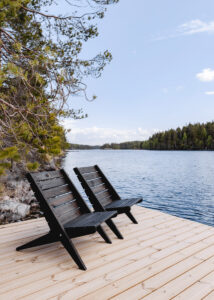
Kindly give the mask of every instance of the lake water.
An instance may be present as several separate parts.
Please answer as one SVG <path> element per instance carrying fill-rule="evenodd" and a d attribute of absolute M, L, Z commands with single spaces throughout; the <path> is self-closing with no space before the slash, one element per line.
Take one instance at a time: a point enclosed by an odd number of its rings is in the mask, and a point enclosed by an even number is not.
<path fill-rule="evenodd" d="M 69 174 L 74 182 L 85 197 L 84 193 L 73 171 L 74 167 L 88 166 L 98 164 L 121 196 L 124 197 L 143 197 L 144 200 L 142 206 L 163 211 L 170 214 L 189 219 L 213 226 L 214 226 L 214 152 L 202 151 L 149 151 L 127 150 L 82 150 L 80 151 L 69 151 L 66 156 L 63 162 L 63 166 Z"/>

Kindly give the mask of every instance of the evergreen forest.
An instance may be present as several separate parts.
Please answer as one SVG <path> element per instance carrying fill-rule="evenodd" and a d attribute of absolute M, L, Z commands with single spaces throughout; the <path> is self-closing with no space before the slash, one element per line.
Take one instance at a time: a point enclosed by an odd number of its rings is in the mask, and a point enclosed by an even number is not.
<path fill-rule="evenodd" d="M 158 150 L 214 150 L 214 122 L 209 122 L 207 123 L 202 123 L 190 124 L 181 128 L 173 129 L 153 134 L 148 140 L 144 141 L 137 141 L 118 143 L 105 144 L 100 148 L 105 149 L 135 149 Z"/>

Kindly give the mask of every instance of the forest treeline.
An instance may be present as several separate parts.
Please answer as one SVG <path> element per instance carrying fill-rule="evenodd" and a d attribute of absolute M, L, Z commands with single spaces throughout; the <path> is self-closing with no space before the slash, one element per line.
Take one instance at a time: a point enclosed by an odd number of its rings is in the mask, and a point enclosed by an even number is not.
<path fill-rule="evenodd" d="M 142 149 L 157 150 L 214 150 L 214 122 L 209 122 L 205 124 L 203 123 L 190 124 L 182 128 L 178 128 L 175 130 L 171 129 L 167 131 L 155 134 L 141 145 Z"/>
<path fill-rule="evenodd" d="M 88 145 L 76 144 L 70 143 L 69 146 L 69 150 L 89 150 L 100 149 L 100 146 L 92 146 Z"/>
<path fill-rule="evenodd" d="M 105 144 L 99 148 L 104 149 L 136 149 L 159 150 L 214 150 L 214 122 L 210 122 L 206 123 L 202 123 L 190 124 L 182 128 L 172 129 L 162 132 L 157 133 L 151 136 L 148 140 L 144 141 L 136 141 L 119 143 L 115 143 Z"/>

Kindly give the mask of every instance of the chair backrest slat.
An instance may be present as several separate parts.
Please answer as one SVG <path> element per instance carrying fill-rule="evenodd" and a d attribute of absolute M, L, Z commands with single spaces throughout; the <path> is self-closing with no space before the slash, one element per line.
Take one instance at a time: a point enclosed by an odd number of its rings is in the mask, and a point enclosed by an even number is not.
<path fill-rule="evenodd" d="M 89 173 L 96 172 L 95 166 L 92 166 L 88 167 L 84 167 L 78 168 L 81 173 L 84 174 Z"/>
<path fill-rule="evenodd" d="M 105 190 L 100 193 L 96 194 L 96 198 L 102 203 L 103 200 L 105 199 L 109 199 L 109 203 L 111 203 L 112 202 L 111 197 L 111 195 L 109 191 L 107 190 Z"/>
<path fill-rule="evenodd" d="M 110 195 L 104 198 L 102 198 L 102 201 L 101 199 L 103 206 L 105 206 L 109 204 L 112 202 L 111 197 Z"/>
<path fill-rule="evenodd" d="M 63 225 L 72 220 L 81 215 L 80 209 L 79 208 L 73 209 L 73 208 L 69 210 L 64 212 L 57 215 L 60 221 Z"/>
<path fill-rule="evenodd" d="M 77 217 L 83 213 L 81 204 L 83 200 L 81 196 L 77 193 L 73 185 L 69 180 L 67 174 L 62 170 L 57 171 L 53 171 L 36 173 L 30 173 L 37 187 L 42 193 L 42 194 L 52 211 L 56 216 L 63 226 L 67 222 Z M 45 213 L 48 219 L 48 212 L 46 211 Z"/>
<path fill-rule="evenodd" d="M 63 178 L 51 178 L 51 179 L 38 182 L 39 187 L 44 191 L 45 190 L 61 186 L 66 184 L 65 179 Z"/>
<path fill-rule="evenodd" d="M 91 187 L 92 190 L 95 194 L 109 190 L 108 189 L 108 187 L 104 184 L 103 183 L 100 185 L 96 185 L 98 186 Z"/>
<path fill-rule="evenodd" d="M 58 196 L 63 195 L 70 192 L 70 189 L 68 185 L 64 185 L 59 187 L 49 189 L 44 191 L 43 192 L 44 196 L 45 194 L 46 199 L 52 198 Z"/>
<path fill-rule="evenodd" d="M 56 206 L 69 202 L 75 199 L 73 194 L 70 191 L 70 193 L 59 196 L 54 198 L 50 198 L 49 200 L 49 204 L 53 206 L 53 207 Z"/>
<path fill-rule="evenodd" d="M 33 177 L 36 181 L 40 181 L 47 180 L 55 178 L 63 177 L 60 171 L 61 170 L 57 170 L 55 171 L 47 171 L 35 173 L 30 173 L 34 176 Z"/>
<path fill-rule="evenodd" d="M 76 217 L 82 214 L 81 213 L 79 206 L 78 206 L 76 201 L 73 201 L 56 207 L 55 206 L 54 210 L 56 214 L 59 217 L 60 221 L 64 224 L 67 220 L 69 221 L 73 219 L 73 217 Z M 64 222 L 65 217 L 66 215 L 66 219 Z"/>
<path fill-rule="evenodd" d="M 103 184 L 103 182 L 101 178 L 97 178 L 99 179 L 90 180 L 92 181 L 87 181 L 88 186 L 92 188 L 93 187 L 95 187 L 99 185 Z"/>
<path fill-rule="evenodd" d="M 84 179 L 88 181 L 98 179 L 101 177 L 99 173 L 96 171 L 95 172 L 83 174 Z"/>
<path fill-rule="evenodd" d="M 56 213 L 60 214 L 64 214 L 62 213 L 66 212 L 71 209 L 75 210 L 79 208 L 79 207 L 76 201 L 74 199 L 73 201 L 67 202 L 63 204 L 57 206 L 53 206 L 53 209 L 54 207 Z"/>
<path fill-rule="evenodd" d="M 115 192 L 112 187 L 98 167 L 99 166 L 89 166 L 91 167 L 75 168 L 74 170 L 78 177 L 83 187 L 91 202 L 95 209 L 99 209 L 105 206 L 120 197 L 114 194 L 117 192 Z M 102 207 L 100 207 L 100 203 L 101 205 Z"/>

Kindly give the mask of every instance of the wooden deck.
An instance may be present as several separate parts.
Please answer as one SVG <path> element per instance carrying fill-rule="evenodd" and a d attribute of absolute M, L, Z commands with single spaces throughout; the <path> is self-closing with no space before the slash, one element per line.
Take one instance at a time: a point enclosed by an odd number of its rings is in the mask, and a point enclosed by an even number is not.
<path fill-rule="evenodd" d="M 67 299 L 71 300 L 80 299 L 100 300 L 107 299 L 143 299 L 156 300 L 177 299 L 193 300 L 202 299 L 214 299 L 214 228 L 165 214 L 157 211 L 139 207 L 134 207 L 133 212 L 139 222 L 139 225 L 132 224 L 126 216 L 120 215 L 115 221 L 125 238 L 124 240 L 119 240 L 105 227 L 113 241 L 112 245 L 107 244 L 96 234 L 79 238 L 73 240 L 88 269 L 84 271 L 79 270 L 62 246 L 58 243 L 16 252 L 16 247 L 47 231 L 47 225 L 44 219 L 34 220 L 2 226 L 0 226 L 0 300 L 29 299 Z"/>

